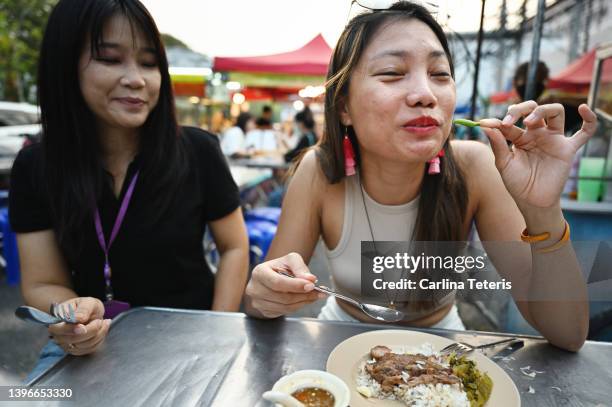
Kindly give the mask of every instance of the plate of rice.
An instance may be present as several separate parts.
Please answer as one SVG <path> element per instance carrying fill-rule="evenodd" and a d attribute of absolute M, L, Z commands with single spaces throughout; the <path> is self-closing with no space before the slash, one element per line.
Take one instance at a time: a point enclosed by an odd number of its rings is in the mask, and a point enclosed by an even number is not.
<path fill-rule="evenodd" d="M 399 407 L 408 406 L 431 407 L 520 407 L 520 395 L 512 379 L 494 362 L 479 352 L 458 358 L 454 356 L 441 356 L 438 351 L 454 342 L 447 338 L 422 332 L 405 330 L 377 330 L 354 336 L 340 343 L 330 354 L 327 361 L 327 371 L 334 374 L 347 383 L 351 392 L 351 407 Z"/>

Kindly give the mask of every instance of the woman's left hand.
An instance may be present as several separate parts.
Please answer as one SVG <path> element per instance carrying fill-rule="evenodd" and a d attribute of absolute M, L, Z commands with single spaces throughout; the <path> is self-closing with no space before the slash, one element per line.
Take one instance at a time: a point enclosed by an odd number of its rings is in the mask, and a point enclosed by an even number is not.
<path fill-rule="evenodd" d="M 582 128 L 570 138 L 564 136 L 564 107 L 560 104 L 539 105 L 532 100 L 508 107 L 508 114 L 503 121 L 496 119 L 484 119 L 480 121 L 481 128 L 490 140 L 495 157 L 495 162 L 507 189 L 519 206 L 528 206 L 546 208 L 558 203 L 570 171 L 575 153 L 594 134 L 597 124 L 596 116 L 585 103 L 580 105 L 578 111 L 583 120 Z M 525 130 L 513 125 L 521 117 L 526 117 L 523 121 Z M 509 149 L 506 140 L 512 142 L 513 148 Z"/>

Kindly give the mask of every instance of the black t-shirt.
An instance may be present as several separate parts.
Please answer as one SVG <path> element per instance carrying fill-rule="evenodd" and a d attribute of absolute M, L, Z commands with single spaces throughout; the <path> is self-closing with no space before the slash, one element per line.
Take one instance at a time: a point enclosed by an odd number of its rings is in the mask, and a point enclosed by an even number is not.
<path fill-rule="evenodd" d="M 226 216 L 240 205 L 238 189 L 233 179 L 215 136 L 196 128 L 183 128 L 181 139 L 188 159 L 188 174 L 171 208 L 153 225 L 147 213 L 148 206 L 153 198 L 140 181 L 140 175 L 121 228 L 109 252 L 109 261 L 112 271 L 112 285 L 116 300 L 128 301 L 133 306 L 158 306 L 180 308 L 211 309 L 215 279 L 204 258 L 203 241 L 206 223 Z M 41 168 L 42 146 L 37 144 L 22 149 L 15 161 L 12 171 L 9 210 L 11 225 L 16 234 L 51 229 L 55 223 L 50 208 L 48 195 L 43 192 L 45 183 Z M 78 296 L 91 296 L 104 300 L 105 286 L 103 272 L 104 254 L 98 242 L 93 218 L 82 230 L 82 249 L 74 259 L 66 259 L 72 275 L 73 286 Z M 138 168 L 138 157 L 129 166 L 119 198 L 115 197 L 110 184 L 105 185 L 98 205 L 105 237 L 107 242 L 128 185 Z"/>

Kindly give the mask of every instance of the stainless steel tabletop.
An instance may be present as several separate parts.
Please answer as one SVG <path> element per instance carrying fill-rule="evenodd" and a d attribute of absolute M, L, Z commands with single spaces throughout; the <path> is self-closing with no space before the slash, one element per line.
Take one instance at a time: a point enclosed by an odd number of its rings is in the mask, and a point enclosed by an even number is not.
<path fill-rule="evenodd" d="M 115 318 L 103 349 L 87 357 L 66 357 L 31 383 L 37 386 L 70 387 L 73 391 L 73 400 L 64 405 L 81 406 L 269 406 L 259 398 L 283 375 L 302 369 L 325 369 L 326 361 L 333 348 L 347 338 L 368 331 L 387 328 L 402 329 L 395 326 L 389 326 L 289 318 L 272 320 L 256 320 L 237 313 L 177 310 L 144 307 L 135 309 Z M 520 392 L 523 406 L 612 406 L 612 344 L 588 341 L 578 353 L 565 352 L 550 345 L 538 337 L 522 337 L 526 345 L 504 359 L 493 358 L 512 378 Z M 506 336 L 490 333 L 428 329 L 419 330 L 474 344 L 485 343 Z M 542 372 L 533 378 L 522 373 L 520 367 Z M 535 393 L 527 392 L 531 386 Z"/>
<path fill-rule="evenodd" d="M 251 168 L 257 168 L 280 169 L 288 169 L 291 164 L 286 162 L 282 156 L 260 156 L 260 157 L 233 159 L 229 159 L 230 166 L 246 167 Z"/>

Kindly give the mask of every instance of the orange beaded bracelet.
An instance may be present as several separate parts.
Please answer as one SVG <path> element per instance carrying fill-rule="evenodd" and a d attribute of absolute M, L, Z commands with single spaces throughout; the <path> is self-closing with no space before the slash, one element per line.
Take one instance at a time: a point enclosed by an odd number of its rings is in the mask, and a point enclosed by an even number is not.
<path fill-rule="evenodd" d="M 533 243 L 537 242 L 544 241 L 550 238 L 550 234 L 549 232 L 545 232 L 537 235 L 528 235 L 527 233 L 527 229 L 525 228 L 521 234 L 521 240 L 524 242 L 529 243 Z"/>
<path fill-rule="evenodd" d="M 564 232 L 560 240 L 554 244 L 548 247 L 537 249 L 536 252 L 541 253 L 546 253 L 554 251 L 558 249 L 570 240 L 570 227 L 566 220 Z M 550 233 L 546 232 L 536 235 L 531 236 L 527 234 L 527 228 L 521 234 L 521 239 L 523 242 L 532 243 L 541 242 L 546 240 L 550 238 Z"/>

